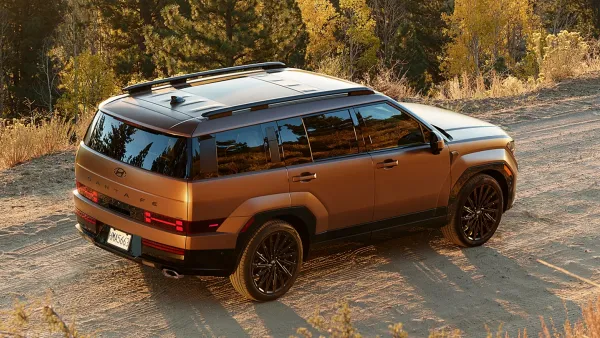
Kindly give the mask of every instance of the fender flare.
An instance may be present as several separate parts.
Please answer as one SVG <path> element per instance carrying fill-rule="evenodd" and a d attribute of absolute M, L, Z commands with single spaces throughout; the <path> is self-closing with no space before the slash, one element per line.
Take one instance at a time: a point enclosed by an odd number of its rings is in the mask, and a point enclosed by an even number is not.
<path fill-rule="evenodd" d="M 504 211 L 508 210 L 514 198 L 514 175 L 510 170 L 508 164 L 504 161 L 496 161 L 494 162 L 473 166 L 466 169 L 452 187 L 450 192 L 448 204 L 448 222 L 450 222 L 455 215 L 455 207 L 459 197 L 460 192 L 465 184 L 474 176 L 481 173 L 488 174 L 497 180 L 503 190 L 504 207 Z"/>
<path fill-rule="evenodd" d="M 316 217 L 307 206 L 292 206 L 284 208 L 264 211 L 255 214 L 251 219 L 251 223 L 247 229 L 239 233 L 236 243 L 236 249 L 237 261 L 238 263 L 242 253 L 253 234 L 266 222 L 273 219 L 281 219 L 291 224 L 299 233 L 303 242 L 304 254 L 304 258 L 306 258 L 311 244 L 314 238 L 316 230 Z"/>

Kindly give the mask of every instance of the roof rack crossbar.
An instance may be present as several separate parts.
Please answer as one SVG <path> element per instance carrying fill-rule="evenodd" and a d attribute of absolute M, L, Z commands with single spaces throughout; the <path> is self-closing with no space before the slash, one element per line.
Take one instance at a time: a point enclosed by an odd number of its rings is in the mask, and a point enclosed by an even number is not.
<path fill-rule="evenodd" d="M 346 94 L 350 96 L 357 95 L 374 94 L 373 90 L 367 87 L 359 87 L 322 91 L 285 97 L 277 98 L 268 100 L 253 102 L 235 106 L 225 107 L 201 114 L 202 117 L 210 118 L 225 112 L 230 112 L 248 109 L 258 108 L 254 110 L 265 109 L 270 105 L 289 102 L 335 95 L 341 95 Z"/>
<path fill-rule="evenodd" d="M 125 87 L 123 89 L 131 94 L 140 92 L 149 91 L 152 87 L 156 85 L 168 83 L 172 85 L 179 85 L 184 84 L 188 81 L 186 80 L 200 77 L 220 75 L 240 71 L 255 69 L 265 69 L 263 70 L 282 68 L 286 68 L 285 63 L 279 62 L 266 62 L 260 63 L 229 67 L 218 69 L 204 71 L 183 75 L 163 79 L 141 83 Z"/>

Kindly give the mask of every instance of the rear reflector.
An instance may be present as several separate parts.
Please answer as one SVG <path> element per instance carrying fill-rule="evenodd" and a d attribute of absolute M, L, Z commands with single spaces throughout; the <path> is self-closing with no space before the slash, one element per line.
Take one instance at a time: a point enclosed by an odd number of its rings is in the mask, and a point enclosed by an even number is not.
<path fill-rule="evenodd" d="M 75 209 L 75 215 L 76 213 L 78 223 L 87 230 L 95 234 L 98 232 L 97 229 L 97 220 L 87 214 L 76 208 Z"/>
<path fill-rule="evenodd" d="M 251 218 L 250 218 L 241 230 L 242 233 L 246 231 L 254 222 L 254 217 L 253 217 Z"/>
<path fill-rule="evenodd" d="M 185 250 L 183 249 L 170 246 L 152 241 L 146 239 L 142 239 L 142 244 L 145 246 L 153 248 L 162 251 L 175 254 L 178 255 L 183 255 L 185 254 Z"/>

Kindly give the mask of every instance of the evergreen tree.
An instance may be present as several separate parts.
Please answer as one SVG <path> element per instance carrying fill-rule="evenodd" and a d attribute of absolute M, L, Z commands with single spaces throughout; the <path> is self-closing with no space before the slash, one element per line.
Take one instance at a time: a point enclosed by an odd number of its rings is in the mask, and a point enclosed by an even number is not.
<path fill-rule="evenodd" d="M 61 21 L 61 14 L 64 3 L 60 1 L 32 0 L 5 0 L 0 3 L 0 9 L 3 13 L 4 36 L 2 38 L 2 66 L 4 93 L 4 109 L 9 115 L 16 116 L 23 107 L 23 102 L 26 98 L 34 102 L 34 106 L 40 105 L 40 100 L 30 88 L 41 80 L 39 65 L 39 54 Z"/>
<path fill-rule="evenodd" d="M 165 26 L 169 30 L 165 35 L 151 26 L 145 26 L 145 36 L 148 49 L 153 55 L 154 62 L 158 65 L 165 68 L 167 75 L 183 72 L 190 72 L 205 68 L 214 68 L 231 66 L 253 61 L 253 52 L 259 43 L 260 34 L 259 15 L 257 10 L 258 0 L 207 0 L 203 1 L 195 0 L 189 0 L 190 12 L 189 16 L 182 12 L 179 5 L 168 6 L 161 11 Z"/>

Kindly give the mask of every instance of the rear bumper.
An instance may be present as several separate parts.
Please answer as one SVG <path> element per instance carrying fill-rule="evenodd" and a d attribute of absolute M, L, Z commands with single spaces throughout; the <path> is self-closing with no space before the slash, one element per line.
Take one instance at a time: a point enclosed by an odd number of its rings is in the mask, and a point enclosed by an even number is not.
<path fill-rule="evenodd" d="M 235 248 L 237 236 L 233 233 L 210 233 L 192 236 L 188 236 L 172 233 L 143 224 L 137 221 L 115 213 L 86 199 L 74 190 L 74 200 L 75 208 L 95 219 L 98 225 L 94 230 L 82 225 L 87 224 L 85 220 L 78 216 L 78 223 L 75 227 L 83 237 L 98 247 L 120 256 L 142 264 L 160 269 L 170 269 L 184 275 L 223 276 L 227 276 L 231 274 L 237 262 L 237 257 Z M 105 243 L 110 227 L 120 230 L 132 235 L 130 247 L 128 251 L 121 250 Z M 142 245 L 142 239 L 148 240 L 183 251 L 183 254 L 175 254 Z"/>
<path fill-rule="evenodd" d="M 228 276 L 234 271 L 236 260 L 235 249 L 211 250 L 185 250 L 183 255 L 177 255 L 164 252 L 155 249 L 143 247 L 139 236 L 133 236 L 130 250 L 126 251 L 113 247 L 106 243 L 106 237 L 104 234 L 109 230 L 103 229 L 97 234 L 92 233 L 79 224 L 74 225 L 83 238 L 96 246 L 119 256 L 153 268 L 174 270 L 183 275 L 212 276 Z M 109 226 L 104 225 L 105 229 Z"/>

